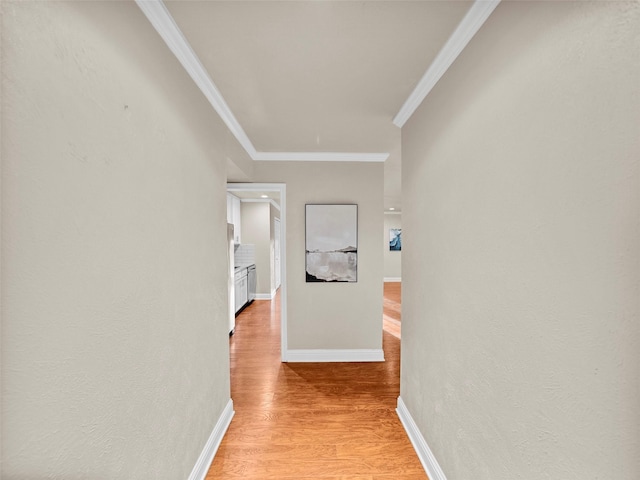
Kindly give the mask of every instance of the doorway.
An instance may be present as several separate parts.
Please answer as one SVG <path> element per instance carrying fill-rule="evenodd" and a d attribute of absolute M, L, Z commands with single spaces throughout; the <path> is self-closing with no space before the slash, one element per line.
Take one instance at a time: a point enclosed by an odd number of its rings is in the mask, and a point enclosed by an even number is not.
<path fill-rule="evenodd" d="M 383 303 L 383 330 L 388 333 L 399 339 L 401 338 L 401 282 L 392 281 L 394 282 L 384 282 Z"/>
<path fill-rule="evenodd" d="M 286 270 L 286 185 L 282 183 L 227 183 L 227 192 L 238 197 L 243 201 L 248 202 L 260 201 L 275 204 L 279 210 L 279 218 L 275 218 L 273 223 L 274 233 L 274 270 L 276 290 L 280 288 L 281 311 L 280 315 L 281 337 L 281 362 L 287 362 L 287 293 Z"/>
<path fill-rule="evenodd" d="M 275 285 L 276 291 L 281 285 L 281 252 L 280 248 L 281 242 L 281 222 L 279 218 L 274 218 L 274 265 L 275 281 Z"/>

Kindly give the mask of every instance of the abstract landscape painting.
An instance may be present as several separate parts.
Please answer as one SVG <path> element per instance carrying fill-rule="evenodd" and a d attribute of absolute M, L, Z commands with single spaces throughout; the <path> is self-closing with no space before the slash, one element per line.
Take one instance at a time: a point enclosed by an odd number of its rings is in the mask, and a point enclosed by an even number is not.
<path fill-rule="evenodd" d="M 357 282 L 357 205 L 327 205 L 307 204 L 306 210 L 306 282 Z"/>
<path fill-rule="evenodd" d="M 391 228 L 389 232 L 389 251 L 401 251 L 401 229 L 395 229 Z"/>

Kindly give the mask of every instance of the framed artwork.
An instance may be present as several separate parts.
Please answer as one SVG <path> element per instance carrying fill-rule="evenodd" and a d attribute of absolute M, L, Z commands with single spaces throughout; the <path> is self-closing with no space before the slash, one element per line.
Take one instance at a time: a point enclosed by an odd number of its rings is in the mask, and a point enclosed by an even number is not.
<path fill-rule="evenodd" d="M 393 229 L 393 228 L 389 230 L 389 251 L 401 251 L 401 229 Z"/>
<path fill-rule="evenodd" d="M 329 205 L 307 204 L 305 209 L 306 269 L 306 282 L 357 282 L 357 205 Z"/>

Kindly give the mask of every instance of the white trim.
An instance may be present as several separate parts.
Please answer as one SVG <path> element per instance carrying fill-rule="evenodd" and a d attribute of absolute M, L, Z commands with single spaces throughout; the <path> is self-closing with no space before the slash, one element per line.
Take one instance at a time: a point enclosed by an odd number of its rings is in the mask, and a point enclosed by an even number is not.
<path fill-rule="evenodd" d="M 401 277 L 384 277 L 384 282 L 402 282 Z"/>
<path fill-rule="evenodd" d="M 287 328 L 287 302 L 286 261 L 286 184 L 282 183 L 227 183 L 227 192 L 242 191 L 270 191 L 279 192 L 280 198 L 280 212 L 281 232 L 280 247 L 281 253 L 280 257 L 281 261 L 281 295 L 280 299 L 281 303 L 280 315 L 281 319 L 281 362 L 287 362 L 287 347 L 288 343 Z"/>
<path fill-rule="evenodd" d="M 427 444 L 423 436 L 419 430 L 407 408 L 401 397 L 398 398 L 396 411 L 421 462 L 430 480 L 447 480 L 445 475 L 438 463 L 433 453 Z"/>
<path fill-rule="evenodd" d="M 276 296 L 274 294 L 262 293 L 256 293 L 255 300 L 274 300 L 272 299 Z"/>
<path fill-rule="evenodd" d="M 414 90 L 405 102 L 393 121 L 395 125 L 401 128 L 412 115 L 439 80 L 453 63 L 462 51 L 488 18 L 501 0 L 476 0 L 458 26 L 435 58 Z"/>
<path fill-rule="evenodd" d="M 164 4 L 161 0 L 135 0 L 142 11 L 204 95 L 252 160 L 257 161 L 329 161 L 352 162 L 385 162 L 390 153 L 301 152 L 257 152 L 252 143 L 199 59 Z M 416 110 L 427 95 L 466 46 L 500 2 L 500 0 L 476 0 L 451 36 L 433 61 L 416 87 L 393 120 L 394 124 L 401 128 Z"/>
<path fill-rule="evenodd" d="M 388 158 L 389 153 L 339 153 L 299 152 L 257 152 L 255 148 L 218 89 L 166 7 L 161 0 L 136 0 L 137 4 L 142 11 L 204 95 L 252 160 L 340 161 L 383 162 Z"/>
<path fill-rule="evenodd" d="M 345 349 L 341 350 L 337 349 L 312 349 L 304 350 L 289 350 L 287 353 L 287 358 L 289 362 L 384 362 L 384 353 L 382 349 Z"/>
<path fill-rule="evenodd" d="M 281 192 L 286 185 L 282 183 L 227 183 L 227 191 L 232 193 L 237 191 L 244 192 Z"/>
<path fill-rule="evenodd" d="M 202 64 L 166 7 L 161 0 L 136 0 L 136 3 L 188 73 L 235 137 L 252 159 L 257 152 L 251 142 Z"/>
<path fill-rule="evenodd" d="M 257 152 L 254 158 L 257 161 L 289 161 L 342 162 L 384 162 L 389 158 L 390 153 L 355 153 L 333 152 Z"/>
<path fill-rule="evenodd" d="M 232 400 L 230 399 L 219 418 L 200 455 L 187 480 L 205 480 L 209 469 L 216 453 L 225 434 L 234 415 L 233 404 Z"/>
<path fill-rule="evenodd" d="M 287 280 L 286 239 L 287 235 L 286 218 L 286 184 L 281 184 L 280 197 L 281 202 L 280 217 L 281 232 L 280 239 L 280 266 L 281 306 L 281 361 L 287 362 L 288 340 L 288 336 L 287 327 L 288 323 L 287 310 Z"/>

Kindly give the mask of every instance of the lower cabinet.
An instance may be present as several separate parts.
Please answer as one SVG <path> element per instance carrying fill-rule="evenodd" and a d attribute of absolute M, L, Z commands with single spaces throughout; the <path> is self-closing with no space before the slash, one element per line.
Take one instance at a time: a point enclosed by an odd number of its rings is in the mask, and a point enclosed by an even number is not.
<path fill-rule="evenodd" d="M 235 311 L 236 313 L 247 303 L 248 299 L 248 287 L 247 272 L 246 268 L 235 273 Z"/>

